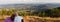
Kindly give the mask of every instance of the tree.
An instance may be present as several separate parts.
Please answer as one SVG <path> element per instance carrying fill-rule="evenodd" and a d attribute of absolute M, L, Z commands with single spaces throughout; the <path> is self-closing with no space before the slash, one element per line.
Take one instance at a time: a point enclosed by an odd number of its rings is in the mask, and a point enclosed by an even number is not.
<path fill-rule="evenodd" d="M 45 11 L 45 16 L 48 17 L 52 15 L 52 10 L 50 9 L 46 10 Z"/>
<path fill-rule="evenodd" d="M 17 9 L 13 9 L 10 11 L 15 12 L 17 11 Z"/>
<path fill-rule="evenodd" d="M 38 15 L 38 16 L 43 17 L 45 16 L 45 12 L 43 11 L 41 11 Z"/>
<path fill-rule="evenodd" d="M 4 20 L 4 14 L 5 16 L 7 12 L 6 8 L 5 8 L 1 10 L 1 14 Z"/>
<path fill-rule="evenodd" d="M 12 15 L 13 13 L 10 9 L 8 12 L 7 10 L 7 15 Z"/>

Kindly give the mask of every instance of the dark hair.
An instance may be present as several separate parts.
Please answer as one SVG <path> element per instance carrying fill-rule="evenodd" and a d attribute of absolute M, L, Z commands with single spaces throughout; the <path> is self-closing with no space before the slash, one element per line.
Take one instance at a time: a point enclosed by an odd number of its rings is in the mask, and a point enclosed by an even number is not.
<path fill-rule="evenodd" d="M 24 22 L 22 18 L 21 20 L 23 22 Z"/>
<path fill-rule="evenodd" d="M 11 20 L 14 21 L 15 15 L 13 13 L 11 16 Z"/>

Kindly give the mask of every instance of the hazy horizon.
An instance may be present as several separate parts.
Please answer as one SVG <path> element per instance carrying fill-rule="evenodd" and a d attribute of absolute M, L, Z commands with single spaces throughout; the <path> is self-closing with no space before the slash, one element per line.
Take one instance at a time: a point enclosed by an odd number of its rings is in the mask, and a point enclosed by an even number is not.
<path fill-rule="evenodd" d="M 41 4 L 46 3 L 60 3 L 60 0 L 0 0 L 0 5 L 7 4 L 28 4 L 33 3 L 31 4 L 35 3 L 38 4 L 43 3 Z"/>

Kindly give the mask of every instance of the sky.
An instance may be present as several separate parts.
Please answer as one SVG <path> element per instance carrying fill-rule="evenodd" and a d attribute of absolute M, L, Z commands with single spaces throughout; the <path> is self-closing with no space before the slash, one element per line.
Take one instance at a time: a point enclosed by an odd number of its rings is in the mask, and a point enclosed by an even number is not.
<path fill-rule="evenodd" d="M 15 4 L 26 3 L 60 3 L 60 0 L 0 0 L 0 4 Z"/>

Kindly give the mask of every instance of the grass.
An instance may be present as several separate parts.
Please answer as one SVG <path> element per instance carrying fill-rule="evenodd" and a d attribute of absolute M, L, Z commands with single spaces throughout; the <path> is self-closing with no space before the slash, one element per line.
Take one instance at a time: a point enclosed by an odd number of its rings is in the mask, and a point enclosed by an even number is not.
<path fill-rule="evenodd" d="M 33 16 L 26 16 L 25 21 L 27 22 L 27 20 L 30 21 L 28 20 L 33 21 L 37 22 L 36 21 L 38 20 L 39 22 L 45 21 L 44 22 L 46 21 L 47 22 L 58 22 L 59 21 L 60 22 L 60 18 L 55 18 L 45 17 L 41 18 L 43 17 Z M 41 21 L 39 21 L 39 20 L 40 20 Z"/>
<path fill-rule="evenodd" d="M 43 20 L 50 22 L 48 21 L 59 21 L 60 22 L 60 18 L 56 18 L 44 17 L 44 18 L 36 16 L 26 16 L 27 18 L 25 19 L 29 18 L 27 19 L 34 18 L 32 20 L 36 19 L 36 20 L 40 19 L 40 21 L 44 21 Z M 4 22 L 4 19 L 0 19 L 0 22 Z M 6 17 L 7 16 L 3 17 L 6 18 Z M 0 17 L 1 17 L 1 16 L 0 15 Z"/>

